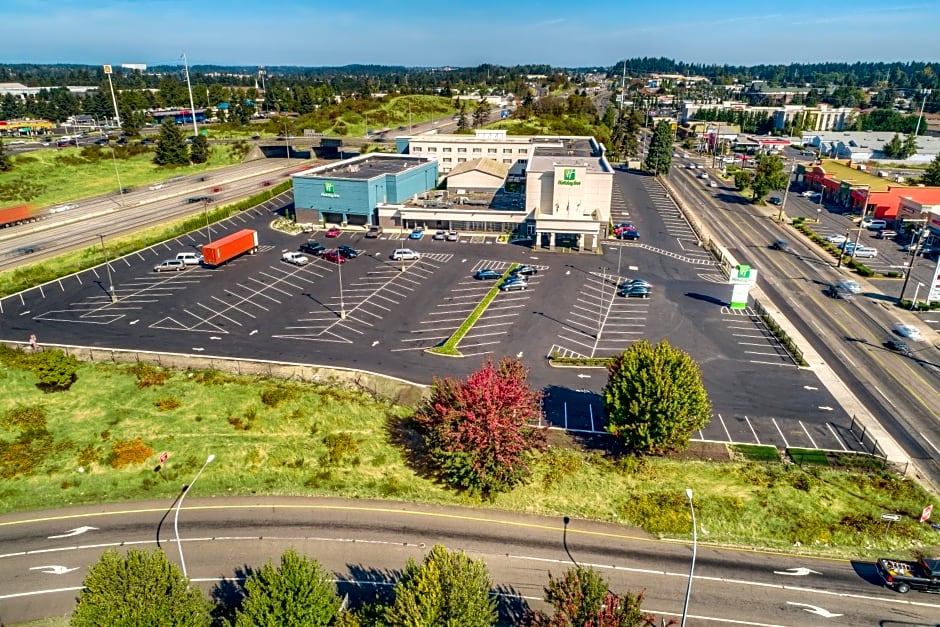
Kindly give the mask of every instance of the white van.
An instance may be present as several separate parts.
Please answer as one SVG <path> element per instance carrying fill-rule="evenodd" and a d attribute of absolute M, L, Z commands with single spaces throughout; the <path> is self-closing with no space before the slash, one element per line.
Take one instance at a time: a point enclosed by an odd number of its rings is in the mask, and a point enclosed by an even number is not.
<path fill-rule="evenodd" d="M 399 248 L 394 251 L 390 256 L 392 260 L 400 261 L 401 260 L 418 260 L 421 256 L 416 252 L 407 248 Z"/>
<path fill-rule="evenodd" d="M 866 225 L 863 219 L 863 225 L 869 230 L 875 231 L 887 228 L 887 221 L 882 219 L 872 219 Z"/>
<path fill-rule="evenodd" d="M 864 246 L 857 246 L 854 251 L 853 256 L 857 258 L 873 258 L 877 256 L 878 252 L 876 248 Z"/>
<path fill-rule="evenodd" d="M 188 266 L 193 265 L 199 265 L 202 261 L 202 256 L 194 252 L 181 252 L 176 255 L 176 260 L 181 261 L 184 265 Z"/>

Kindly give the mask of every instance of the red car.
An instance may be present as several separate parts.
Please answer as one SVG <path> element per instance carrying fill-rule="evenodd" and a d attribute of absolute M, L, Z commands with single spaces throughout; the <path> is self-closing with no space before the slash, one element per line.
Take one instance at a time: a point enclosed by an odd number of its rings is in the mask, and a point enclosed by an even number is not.
<path fill-rule="evenodd" d="M 337 237 L 341 234 L 341 230 L 337 227 L 332 227 L 325 232 L 325 237 L 329 238 L 333 238 Z"/>
<path fill-rule="evenodd" d="M 347 260 L 339 251 L 334 249 L 331 249 L 322 254 L 322 258 L 327 261 L 334 263 L 339 264 L 345 263 Z"/>
<path fill-rule="evenodd" d="M 626 231 L 637 231 L 636 227 L 631 223 L 622 223 L 614 229 L 614 234 L 618 236 L 622 233 Z"/>

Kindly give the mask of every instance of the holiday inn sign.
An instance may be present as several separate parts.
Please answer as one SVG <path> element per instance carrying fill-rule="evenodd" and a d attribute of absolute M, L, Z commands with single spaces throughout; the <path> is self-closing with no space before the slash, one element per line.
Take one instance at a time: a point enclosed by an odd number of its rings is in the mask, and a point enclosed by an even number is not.
<path fill-rule="evenodd" d="M 565 168 L 563 171 L 563 178 L 557 181 L 558 186 L 559 185 L 578 186 L 582 183 L 576 179 L 576 170 L 573 168 Z"/>
<path fill-rule="evenodd" d="M 320 195 L 323 197 L 332 198 L 340 198 L 339 194 L 335 193 L 334 183 L 330 182 L 323 182 L 323 191 Z"/>

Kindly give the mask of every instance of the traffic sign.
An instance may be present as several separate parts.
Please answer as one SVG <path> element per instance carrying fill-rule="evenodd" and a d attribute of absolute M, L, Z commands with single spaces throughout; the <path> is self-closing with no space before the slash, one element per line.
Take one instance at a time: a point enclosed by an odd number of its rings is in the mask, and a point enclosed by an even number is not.
<path fill-rule="evenodd" d="M 889 521 L 896 522 L 901 520 L 901 515 L 886 513 L 881 514 L 881 519 Z"/>
<path fill-rule="evenodd" d="M 928 505 L 923 511 L 920 520 L 921 524 L 926 521 L 931 517 L 932 509 L 932 505 Z"/>
<path fill-rule="evenodd" d="M 166 462 L 168 458 L 168 452 L 163 452 L 160 456 L 159 460 L 161 464 Z"/>

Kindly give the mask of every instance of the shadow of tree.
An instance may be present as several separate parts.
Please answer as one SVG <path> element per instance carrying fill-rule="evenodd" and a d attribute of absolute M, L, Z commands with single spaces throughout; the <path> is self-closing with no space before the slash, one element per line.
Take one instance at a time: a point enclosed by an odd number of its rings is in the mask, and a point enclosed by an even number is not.
<path fill-rule="evenodd" d="M 511 585 L 498 585 L 491 593 L 495 595 L 497 602 L 498 620 L 500 625 L 520 625 L 525 624 L 524 620 L 531 610 L 527 600 L 523 597 L 522 593 L 518 591 Z"/>
<path fill-rule="evenodd" d="M 401 451 L 407 465 L 422 478 L 432 480 L 438 480 L 438 475 L 430 457 L 426 442 L 423 436 L 419 425 L 412 417 L 406 417 L 392 416 L 386 421 L 385 428 L 387 440 Z"/>
<path fill-rule="evenodd" d="M 210 597 L 215 606 L 212 611 L 213 625 L 220 627 L 228 625 L 234 625 L 236 613 L 246 595 L 244 584 L 246 579 L 256 572 L 248 564 L 235 569 L 233 576 L 229 578 L 223 578 L 210 590 Z"/>

